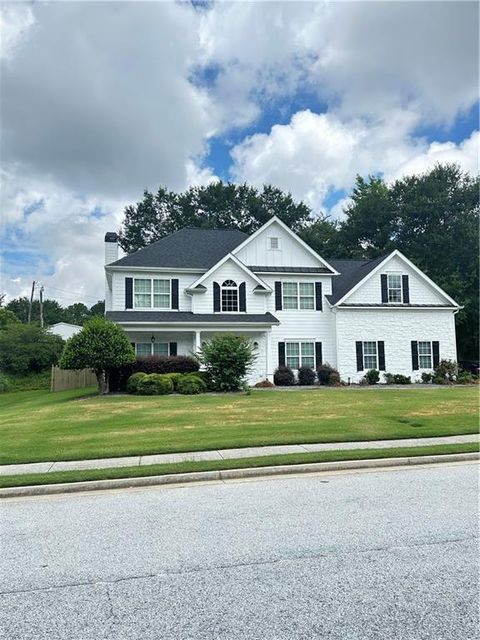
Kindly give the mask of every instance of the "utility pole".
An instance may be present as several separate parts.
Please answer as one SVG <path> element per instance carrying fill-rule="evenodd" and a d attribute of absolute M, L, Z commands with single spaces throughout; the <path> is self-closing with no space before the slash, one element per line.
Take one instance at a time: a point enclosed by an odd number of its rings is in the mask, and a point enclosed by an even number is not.
<path fill-rule="evenodd" d="M 44 325 L 43 308 L 43 295 L 44 287 L 43 284 L 40 288 L 39 292 L 40 312 L 40 325 L 42 329 Z"/>
<path fill-rule="evenodd" d="M 32 322 L 31 321 L 32 307 L 34 295 L 35 287 L 35 281 L 33 281 L 32 284 L 31 294 L 30 298 L 28 316 L 28 323 Z"/>

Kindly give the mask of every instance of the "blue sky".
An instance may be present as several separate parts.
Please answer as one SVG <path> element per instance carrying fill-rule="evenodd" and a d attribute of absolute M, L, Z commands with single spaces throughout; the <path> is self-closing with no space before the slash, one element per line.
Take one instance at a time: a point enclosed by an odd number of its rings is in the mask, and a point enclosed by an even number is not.
<path fill-rule="evenodd" d="M 457 162 L 465 171 L 478 172 L 478 4 L 471 2 L 355 2 L 267 2 L 247 3 L 91 2 L 37 4 L 3 3 L 1 8 L 2 138 L 2 291 L 11 297 L 28 293 L 33 278 L 45 285 L 46 295 L 71 304 L 73 296 L 90 304 L 103 297 L 103 236 L 106 231 L 118 229 L 125 205 L 141 198 L 144 187 L 154 190 L 161 185 L 177 190 L 219 179 L 246 182 L 258 187 L 270 182 L 309 204 L 314 213 L 341 217 L 357 173 L 383 175 L 387 181 L 429 169 L 437 162 Z"/>

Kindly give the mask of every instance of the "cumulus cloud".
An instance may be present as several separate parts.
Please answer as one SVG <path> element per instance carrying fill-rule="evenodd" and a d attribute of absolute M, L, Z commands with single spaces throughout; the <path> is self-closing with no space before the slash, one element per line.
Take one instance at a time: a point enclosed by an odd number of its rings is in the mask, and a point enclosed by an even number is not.
<path fill-rule="evenodd" d="M 259 186 L 266 183 L 271 183 L 291 192 L 295 198 L 305 200 L 316 211 L 325 210 L 327 197 L 333 192 L 349 190 L 353 185 L 357 174 L 364 175 L 381 172 L 388 179 L 431 168 L 436 162 L 450 161 L 459 163 L 465 170 L 472 171 L 475 167 L 478 144 L 478 132 L 459 146 L 452 143 L 428 143 L 423 139 L 413 137 L 412 133 L 417 123 L 417 117 L 413 113 L 400 111 L 390 115 L 388 119 L 372 124 L 362 119 L 345 120 L 334 114 L 316 114 L 309 111 L 295 113 L 288 125 L 275 125 L 269 134 L 254 134 L 232 149 L 233 164 L 232 175 L 237 181 L 246 181 Z M 339 214 L 337 205 L 331 214 Z"/>

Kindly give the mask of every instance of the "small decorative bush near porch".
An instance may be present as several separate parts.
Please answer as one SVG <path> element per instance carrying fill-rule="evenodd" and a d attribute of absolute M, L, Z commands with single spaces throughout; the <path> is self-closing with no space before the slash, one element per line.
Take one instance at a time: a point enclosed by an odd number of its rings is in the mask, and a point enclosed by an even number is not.
<path fill-rule="evenodd" d="M 274 384 L 277 386 L 293 386 L 295 383 L 295 377 L 293 371 L 288 367 L 283 365 L 278 367 L 274 373 Z"/>
<path fill-rule="evenodd" d="M 148 375 L 142 372 L 138 372 L 131 375 L 128 379 L 126 387 L 128 393 L 134 394 L 137 393 L 138 383 L 144 378 Z"/>
<path fill-rule="evenodd" d="M 428 384 L 432 383 L 434 377 L 434 373 L 432 372 L 422 372 L 421 377 L 421 382 L 424 384 Z"/>
<path fill-rule="evenodd" d="M 368 385 L 373 385 L 378 383 L 380 379 L 380 374 L 378 370 L 374 369 L 369 369 L 364 376 L 364 379 Z"/>
<path fill-rule="evenodd" d="M 315 384 L 315 380 L 316 376 L 315 372 L 310 367 L 302 366 L 298 370 L 298 381 L 299 385 L 309 386 Z"/>
<path fill-rule="evenodd" d="M 447 383 L 451 383 L 455 381 L 457 375 L 458 369 L 457 363 L 453 361 L 449 360 L 441 360 L 438 365 L 434 370 L 434 377 L 438 379 L 438 378 L 442 378 Z"/>
<path fill-rule="evenodd" d="M 340 383 L 340 377 L 338 371 L 327 363 L 325 363 L 318 366 L 316 372 L 318 380 L 321 385 L 336 385 Z"/>
<path fill-rule="evenodd" d="M 176 391 L 181 394 L 187 395 L 191 395 L 195 394 L 204 393 L 207 389 L 206 385 L 202 378 L 196 374 L 185 374 L 187 375 L 182 375 L 178 378 L 176 386 Z"/>
<path fill-rule="evenodd" d="M 386 374 L 383 374 L 387 385 L 388 384 L 397 384 L 402 385 L 407 384 L 411 384 L 411 377 L 400 374 L 395 374 L 385 373 Z"/>
<path fill-rule="evenodd" d="M 148 374 L 152 374 L 191 373 L 198 372 L 199 364 L 194 358 L 187 356 L 147 356 L 136 358 L 135 362 L 125 366 L 115 368 L 110 371 L 110 390 L 120 392 L 127 390 L 127 381 L 133 373 L 142 372 Z"/>
<path fill-rule="evenodd" d="M 230 333 L 217 335 L 203 344 L 198 356 L 199 362 L 205 366 L 206 371 L 210 374 L 215 391 L 237 391 L 244 386 L 246 377 L 255 359 L 254 345 L 247 338 Z"/>
<path fill-rule="evenodd" d="M 159 374 L 144 374 L 143 378 L 140 379 L 137 384 L 137 389 L 136 393 L 139 395 L 165 395 L 173 392 L 174 388 L 172 380 L 167 376 Z"/>

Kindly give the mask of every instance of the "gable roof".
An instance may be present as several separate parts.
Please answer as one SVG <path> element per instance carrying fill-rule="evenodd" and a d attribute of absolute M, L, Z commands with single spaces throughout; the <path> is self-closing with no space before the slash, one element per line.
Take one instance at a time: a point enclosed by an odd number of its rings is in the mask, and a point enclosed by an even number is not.
<path fill-rule="evenodd" d="M 386 259 L 387 254 L 378 258 L 370 260 L 329 260 L 332 267 L 341 274 L 337 278 L 332 278 L 332 295 L 326 296 L 331 304 L 335 304 L 340 300 L 355 286 L 360 282 L 374 269 Z"/>
<path fill-rule="evenodd" d="M 246 237 L 243 242 L 236 247 L 232 252 L 234 254 L 238 254 L 240 250 L 246 246 L 256 238 L 273 224 L 276 223 L 322 265 L 328 269 L 331 273 L 337 275 L 335 269 L 324 259 L 286 225 L 281 219 L 274 215 L 261 227 L 252 234 Z"/>
<path fill-rule="evenodd" d="M 184 228 L 147 246 L 108 265 L 108 266 L 157 267 L 188 269 L 198 268 L 200 270 L 208 269 L 248 238 L 247 234 L 235 229 L 218 229 Z"/>
<path fill-rule="evenodd" d="M 245 265 L 234 255 L 229 253 L 216 263 L 206 272 L 199 277 L 195 282 L 190 285 L 189 289 L 192 290 L 201 286 L 204 281 L 226 262 L 229 260 L 235 263 L 240 269 L 246 273 L 259 285 L 267 291 L 272 291 L 271 288 Z"/>

